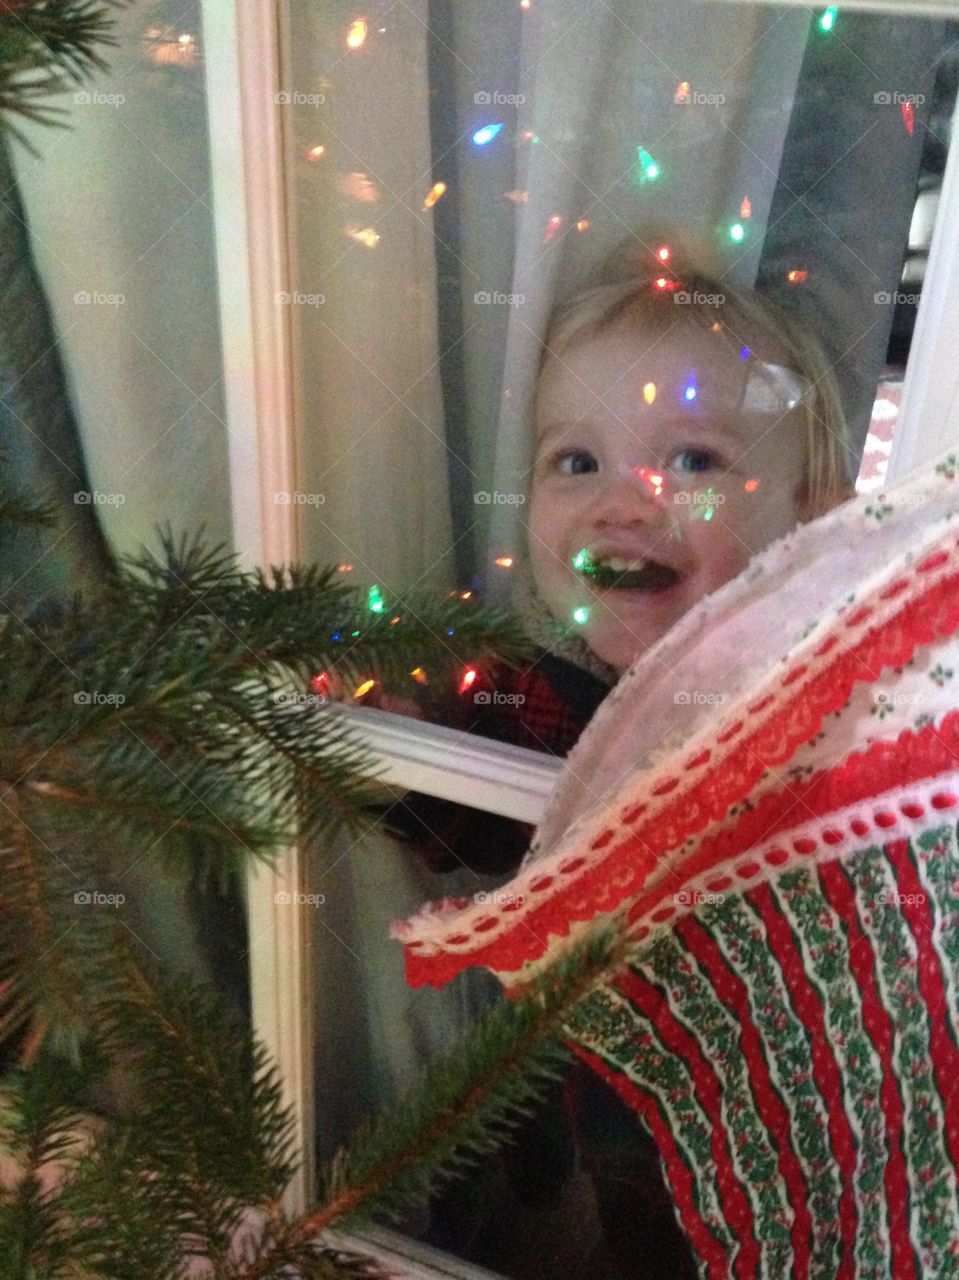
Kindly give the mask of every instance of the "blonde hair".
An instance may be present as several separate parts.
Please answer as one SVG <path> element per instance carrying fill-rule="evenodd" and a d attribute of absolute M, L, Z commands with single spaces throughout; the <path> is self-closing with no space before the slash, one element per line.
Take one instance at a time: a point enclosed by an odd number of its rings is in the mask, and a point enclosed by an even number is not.
<path fill-rule="evenodd" d="M 580 289 L 554 312 L 542 349 L 540 374 L 550 356 L 560 357 L 576 342 L 597 337 L 620 324 L 638 321 L 663 332 L 678 321 L 711 330 L 718 323 L 739 342 L 761 347 L 767 344 L 784 358 L 789 368 L 808 382 L 812 390 L 792 412 L 805 414 L 805 494 L 808 517 L 824 513 L 851 495 L 848 430 L 839 391 L 822 350 L 799 321 L 766 296 L 734 287 L 696 262 L 689 247 L 676 250 L 674 235 L 668 268 L 657 262 L 643 244 L 643 259 L 636 261 L 636 239 L 624 243 L 607 262 L 599 283 Z M 676 289 L 682 289 L 689 299 L 684 306 L 674 306 Z M 667 281 L 666 287 L 656 285 L 658 278 Z"/>

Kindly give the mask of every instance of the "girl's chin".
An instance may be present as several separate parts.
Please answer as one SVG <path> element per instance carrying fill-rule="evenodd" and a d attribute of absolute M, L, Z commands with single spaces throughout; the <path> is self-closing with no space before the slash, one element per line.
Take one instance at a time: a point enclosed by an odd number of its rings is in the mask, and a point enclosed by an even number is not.
<path fill-rule="evenodd" d="M 622 592 L 624 596 L 640 598 L 617 602 L 617 609 L 604 611 L 604 616 L 595 617 L 587 632 L 587 640 L 590 648 L 602 660 L 622 674 L 639 657 L 655 645 L 690 607 L 678 596 L 675 587 L 658 593 Z"/>

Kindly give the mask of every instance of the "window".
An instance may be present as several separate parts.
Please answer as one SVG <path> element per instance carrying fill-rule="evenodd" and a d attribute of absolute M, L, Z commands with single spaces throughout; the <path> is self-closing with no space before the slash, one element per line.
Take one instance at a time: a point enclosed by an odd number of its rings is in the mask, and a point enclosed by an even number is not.
<path fill-rule="evenodd" d="M 220 30 L 238 49 L 246 137 L 235 180 L 256 195 L 246 206 L 253 257 L 244 305 L 258 402 L 248 421 L 264 421 L 267 404 L 282 412 L 258 443 L 262 550 L 275 561 L 295 546 L 398 590 L 420 580 L 445 590 L 471 583 L 505 596 L 501 564 L 517 548 L 521 510 L 520 495 L 529 463 L 525 432 L 539 341 L 550 307 L 642 216 L 684 216 L 728 233 L 727 260 L 736 279 L 818 288 L 819 335 L 834 356 L 861 453 L 879 383 L 897 378 L 910 355 L 889 475 L 919 461 L 955 433 L 948 365 L 956 210 L 955 170 L 942 167 L 954 101 L 954 27 L 944 19 L 869 14 L 847 5 L 831 25 L 820 10 L 781 5 L 570 5 L 533 0 L 529 5 L 379 5 L 360 15 L 345 5 L 289 5 L 280 34 L 251 14 Z M 334 919 L 314 928 L 325 947 L 315 986 L 324 1019 L 316 1042 L 366 1058 L 361 1107 L 388 1090 L 485 995 L 478 986 L 438 1013 L 403 990 L 399 964 L 352 944 L 379 938 L 405 901 L 442 892 L 401 852 L 383 847 L 376 867 L 337 848 L 319 851 L 319 872 L 349 871 Z M 251 887 L 260 1020 L 281 1052 L 291 1089 L 309 1093 L 310 1033 L 302 1006 L 308 987 L 308 921 L 273 931 L 268 882 Z M 445 742 L 441 728 L 391 725 L 398 783 L 453 795 L 454 756 L 445 784 L 408 756 Z M 318 1132 L 342 1121 L 342 1093 L 323 1071 Z M 930 178 L 942 177 L 938 223 L 931 236 L 915 227 Z M 293 851 L 276 876 L 286 886 L 308 875 L 304 851 Z M 235 154 L 236 141 L 214 119 L 215 158 Z M 302 497 L 280 510 L 272 496 L 283 484 Z M 911 340 L 909 318 L 908 293 L 924 295 Z M 924 247 L 928 252 L 921 288 L 907 288 Z M 370 712 L 364 717 L 382 744 L 387 732 Z M 553 764 L 529 760 L 545 780 Z M 310 1129 L 309 1102 L 302 1101 L 303 1133 Z M 392 1061 L 371 1049 L 388 1044 Z"/>

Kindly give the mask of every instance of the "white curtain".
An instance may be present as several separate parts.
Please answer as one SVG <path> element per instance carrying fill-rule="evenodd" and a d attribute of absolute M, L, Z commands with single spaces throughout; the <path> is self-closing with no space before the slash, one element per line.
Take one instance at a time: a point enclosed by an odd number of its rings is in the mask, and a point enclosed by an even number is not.
<path fill-rule="evenodd" d="M 204 522 L 211 541 L 231 543 L 227 430 L 223 400 L 215 249 L 206 118 L 200 4 L 182 3 L 140 3 L 116 11 L 118 47 L 104 52 L 109 69 L 51 103 L 64 111 L 67 128 L 23 127 L 36 155 L 15 143 L 12 152 L 33 248 L 53 313 L 91 483 L 98 496 L 97 513 L 115 553 L 135 552 L 142 542 L 156 549 L 155 525 L 169 520 L 178 532 L 194 531 Z"/>

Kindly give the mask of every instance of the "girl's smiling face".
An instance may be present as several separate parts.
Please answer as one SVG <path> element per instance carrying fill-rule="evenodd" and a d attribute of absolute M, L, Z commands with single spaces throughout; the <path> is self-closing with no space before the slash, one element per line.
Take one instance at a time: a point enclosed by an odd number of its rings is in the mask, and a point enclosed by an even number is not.
<path fill-rule="evenodd" d="M 573 626 L 576 610 L 589 611 L 581 632 L 594 653 L 621 674 L 699 600 L 739 573 L 754 555 L 808 517 L 802 498 L 805 477 L 804 414 L 773 410 L 762 399 L 770 383 L 757 362 L 785 363 L 780 353 L 732 347 L 726 335 L 679 321 L 661 335 L 628 319 L 596 337 L 577 340 L 560 356 L 549 356 L 536 394 L 537 441 L 529 516 L 529 547 L 533 574 L 541 597 L 557 619 Z M 757 410 L 740 410 L 748 377 L 759 378 Z"/>

